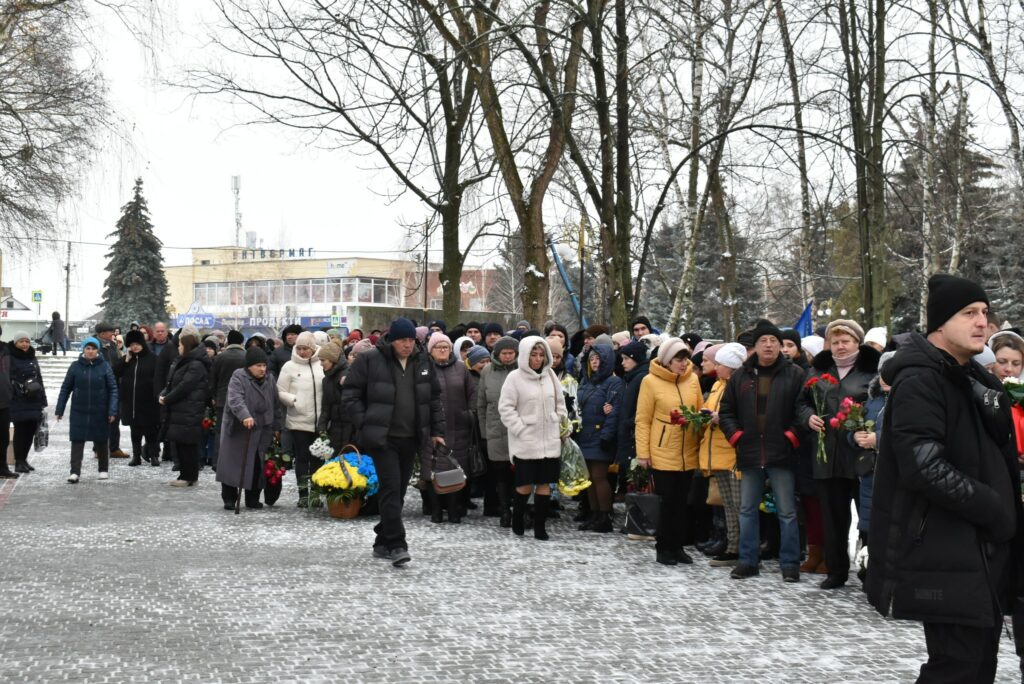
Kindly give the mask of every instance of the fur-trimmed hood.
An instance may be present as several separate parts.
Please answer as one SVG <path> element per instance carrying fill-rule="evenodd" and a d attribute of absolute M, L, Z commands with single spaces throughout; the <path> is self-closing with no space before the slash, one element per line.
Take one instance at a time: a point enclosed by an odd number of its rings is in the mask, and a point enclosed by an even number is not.
<path fill-rule="evenodd" d="M 859 371 L 873 374 L 877 374 L 881 353 L 869 346 L 865 345 L 860 345 L 859 350 L 858 357 L 855 363 L 854 368 Z M 825 349 L 814 357 L 812 367 L 819 372 L 826 372 L 836 366 L 831 350 Z"/>

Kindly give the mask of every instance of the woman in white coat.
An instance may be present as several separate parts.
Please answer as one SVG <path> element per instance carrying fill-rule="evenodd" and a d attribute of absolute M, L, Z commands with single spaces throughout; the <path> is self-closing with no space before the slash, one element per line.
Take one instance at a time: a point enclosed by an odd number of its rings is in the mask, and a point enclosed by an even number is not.
<path fill-rule="evenodd" d="M 307 331 L 299 334 L 296 338 L 291 357 L 280 370 L 277 382 L 279 399 L 286 408 L 285 424 L 292 436 L 292 446 L 299 496 L 298 507 L 303 508 L 308 506 L 308 484 L 311 476 L 324 462 L 311 454 L 308 450 L 317 437 L 316 428 L 320 416 L 322 401 L 322 384 L 324 372 L 317 354 L 318 349 L 313 334 Z"/>
<path fill-rule="evenodd" d="M 512 530 L 517 535 L 523 535 L 525 510 L 530 494 L 534 493 L 534 535 L 537 540 L 549 539 L 545 526 L 550 498 L 550 483 L 557 482 L 559 477 L 561 444 L 564 439 L 562 425 L 567 415 L 561 384 L 551 368 L 553 361 L 549 346 L 543 338 L 531 335 L 519 343 L 518 369 L 510 373 L 502 387 L 498 408 L 501 420 L 508 430 L 509 454 L 515 469 L 515 491 L 512 516 Z"/>

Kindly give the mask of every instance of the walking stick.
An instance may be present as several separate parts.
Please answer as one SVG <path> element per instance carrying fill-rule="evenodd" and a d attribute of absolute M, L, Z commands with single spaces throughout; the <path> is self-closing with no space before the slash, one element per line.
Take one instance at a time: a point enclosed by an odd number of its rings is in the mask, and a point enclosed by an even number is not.
<path fill-rule="evenodd" d="M 247 428 L 247 438 L 243 458 L 241 462 L 241 470 L 239 480 L 239 486 L 236 493 L 235 512 L 236 515 L 240 514 L 240 501 L 242 496 L 242 492 L 244 488 L 244 477 L 248 460 L 248 450 L 251 439 L 252 428 Z"/>

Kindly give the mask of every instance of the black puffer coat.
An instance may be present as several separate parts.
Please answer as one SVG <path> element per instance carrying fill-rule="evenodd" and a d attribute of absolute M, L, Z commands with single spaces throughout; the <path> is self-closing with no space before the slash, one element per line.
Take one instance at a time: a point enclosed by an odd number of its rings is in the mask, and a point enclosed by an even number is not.
<path fill-rule="evenodd" d="M 223 411 L 226 404 L 229 384 L 235 370 L 245 367 L 245 350 L 242 345 L 233 344 L 228 346 L 213 359 L 209 383 L 210 396 L 216 403 L 218 410 Z"/>
<path fill-rule="evenodd" d="M 621 414 L 618 423 L 617 461 L 623 469 L 619 470 L 623 473 L 628 472 L 629 463 L 636 457 L 635 430 L 635 419 L 640 387 L 649 370 L 649 361 L 644 361 L 632 370 L 625 373 L 622 378 L 625 383 L 625 388 L 622 394 Z"/>
<path fill-rule="evenodd" d="M 186 444 L 200 444 L 203 437 L 202 422 L 208 402 L 208 377 L 211 364 L 203 344 L 178 359 L 172 368 L 167 387 L 163 394 L 164 398 L 164 405 L 167 410 L 165 441 Z"/>
<path fill-rule="evenodd" d="M 331 445 L 336 452 L 353 441 L 353 426 L 351 418 L 345 409 L 342 396 L 343 383 L 348 371 L 347 361 L 342 360 L 329 371 L 325 371 L 322 383 L 322 393 L 321 410 L 318 418 L 317 433 L 327 432 Z"/>
<path fill-rule="evenodd" d="M 826 421 L 824 437 L 828 461 L 818 459 L 816 453 L 813 462 L 813 477 L 817 479 L 840 478 L 857 479 L 855 465 L 858 459 L 871 457 L 869 450 L 860 449 L 847 438 L 849 433 L 834 429 L 827 425 L 829 419 L 837 414 L 842 400 L 849 396 L 857 403 L 865 403 L 868 398 L 868 387 L 876 376 L 880 353 L 870 346 L 860 346 L 857 359 L 853 366 L 839 384 L 824 392 L 824 413 L 821 417 Z M 839 380 L 839 373 L 830 350 L 825 349 L 815 357 L 807 379 L 828 373 Z M 817 413 L 813 390 L 805 387 L 800 400 L 800 423 L 806 427 L 808 419 Z"/>
<path fill-rule="evenodd" d="M 993 596 L 998 597 L 1004 613 L 1020 588 L 1021 553 L 1023 536 L 1019 475 L 1009 403 L 999 381 L 974 361 L 964 367 L 916 333 L 883 368 L 883 379 L 893 386 L 886 407 L 874 479 L 869 546 L 870 564 L 866 588 L 870 602 L 882 614 L 898 618 L 990 628 L 1002 620 L 993 611 Z"/>
<path fill-rule="evenodd" d="M 167 386 L 171 370 L 179 356 L 178 345 L 176 341 L 169 338 L 157 355 L 157 361 L 154 373 L 154 388 L 155 398 L 159 396 Z"/>
<path fill-rule="evenodd" d="M 9 353 L 9 347 L 7 343 L 0 342 L 0 409 L 6 409 L 10 407 L 13 395 L 13 389 L 11 383 L 10 375 L 11 359 Z"/>
<path fill-rule="evenodd" d="M 24 351 L 12 344 L 9 348 L 10 358 L 10 377 L 12 388 L 12 399 L 10 407 L 10 416 L 12 422 L 41 420 L 43 410 L 48 404 L 40 368 L 36 355 L 35 350 L 31 347 Z M 42 391 L 34 395 L 26 395 L 19 392 L 19 387 L 23 386 L 32 378 L 37 382 Z"/>
<path fill-rule="evenodd" d="M 798 402 L 804 386 L 805 371 L 781 354 L 775 363 L 767 368 L 759 367 L 756 355 L 750 357 L 731 377 L 724 393 L 719 410 L 720 426 L 729 442 L 737 449 L 737 469 L 744 469 L 770 466 L 797 467 L 796 455 L 803 430 L 798 418 Z M 774 375 L 764 412 L 766 429 L 763 433 L 758 431 L 757 385 L 759 376 L 765 373 Z"/>
<path fill-rule="evenodd" d="M 118 381 L 118 395 L 120 402 L 120 420 L 125 425 L 139 427 L 150 427 L 159 425 L 160 417 L 160 407 L 154 389 L 154 379 L 158 358 L 144 345 L 139 354 L 121 357 L 115 364 L 112 370 Z"/>
<path fill-rule="evenodd" d="M 386 444 L 391 423 L 396 391 L 392 367 L 398 364 L 390 344 L 380 340 L 376 348 L 359 354 L 349 369 L 342 391 L 344 409 L 351 416 L 356 434 L 356 445 L 364 452 L 372 455 L 382 450 Z M 440 387 L 431 360 L 424 352 L 416 351 L 408 360 L 414 375 L 416 412 L 414 423 L 419 441 L 425 443 L 433 436 L 444 436 L 445 419 Z"/>

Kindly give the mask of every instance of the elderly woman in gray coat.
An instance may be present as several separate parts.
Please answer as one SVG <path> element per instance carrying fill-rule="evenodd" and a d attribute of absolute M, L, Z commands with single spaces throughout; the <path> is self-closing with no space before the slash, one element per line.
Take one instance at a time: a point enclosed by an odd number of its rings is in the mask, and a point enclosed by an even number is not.
<path fill-rule="evenodd" d="M 222 483 L 222 497 L 225 509 L 234 510 L 239 496 L 239 489 L 244 489 L 246 508 L 258 509 L 264 506 L 259 501 L 260 493 L 267 485 L 263 472 L 263 455 L 271 443 L 275 433 L 280 430 L 281 416 L 275 381 L 267 373 L 267 355 L 260 346 L 253 346 L 246 351 L 244 368 L 236 369 L 230 378 L 223 417 L 216 480 Z"/>

